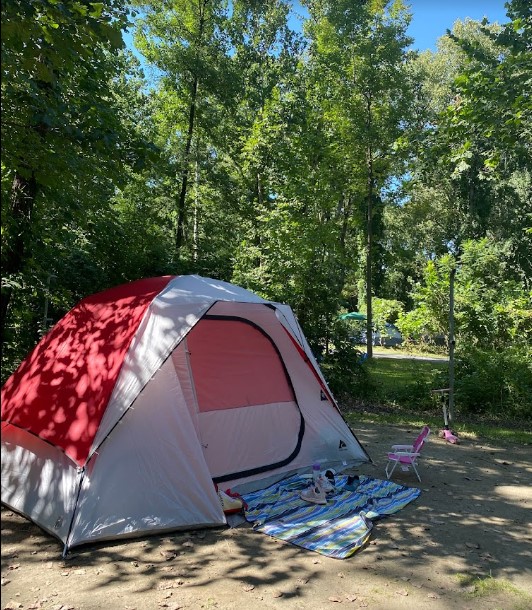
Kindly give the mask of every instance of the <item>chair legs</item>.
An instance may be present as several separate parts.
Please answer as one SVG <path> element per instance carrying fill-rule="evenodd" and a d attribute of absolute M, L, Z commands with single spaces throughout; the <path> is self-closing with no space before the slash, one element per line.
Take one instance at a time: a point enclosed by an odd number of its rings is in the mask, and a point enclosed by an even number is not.
<path fill-rule="evenodd" d="M 413 461 L 412 466 L 413 468 L 419 481 L 420 483 L 421 481 L 421 480 L 420 476 L 416 467 L 416 465 Z"/>
<path fill-rule="evenodd" d="M 385 472 L 388 480 L 389 479 L 390 479 L 395 469 L 399 462 L 398 460 L 389 460 L 386 465 Z M 416 466 L 415 462 L 412 462 L 408 464 L 408 468 L 412 467 L 419 481 L 421 483 L 421 479 L 417 469 Z M 392 470 L 389 470 L 392 463 L 393 465 L 391 469 Z"/>
<path fill-rule="evenodd" d="M 398 463 L 398 461 L 393 460 L 389 460 L 386 466 L 385 472 L 386 472 L 387 479 L 390 479 Z M 389 468 L 391 464 L 392 465 L 393 464 L 392 468 L 391 469 L 389 473 L 388 471 Z"/>

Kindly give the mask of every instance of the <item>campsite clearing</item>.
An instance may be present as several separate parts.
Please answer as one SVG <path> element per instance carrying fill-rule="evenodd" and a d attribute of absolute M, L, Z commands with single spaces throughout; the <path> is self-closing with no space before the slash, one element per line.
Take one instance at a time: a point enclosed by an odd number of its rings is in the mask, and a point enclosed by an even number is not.
<path fill-rule="evenodd" d="M 447 444 L 434 433 L 427 444 L 420 467 L 422 495 L 413 503 L 387 519 L 377 522 L 368 545 L 346 560 L 333 559 L 283 543 L 252 530 L 250 526 L 179 532 L 125 541 L 106 542 L 76 548 L 63 560 L 61 543 L 9 509 L 2 508 L 2 608 L 26 610 L 49 609 L 96 610 L 104 607 L 112 610 L 199 609 L 216 608 L 224 610 L 275 609 L 369 608 L 383 610 L 414 608 L 441 610 L 486 609 L 523 610 L 532 606 L 532 537 L 530 527 L 532 500 L 530 446 L 465 439 L 457 447 Z M 417 429 L 361 423 L 356 426 L 357 436 L 374 460 L 374 465 L 365 465 L 357 472 L 384 479 L 385 454 L 391 444 L 415 437 Z M 394 481 L 411 486 L 418 486 L 414 475 L 398 473 Z"/>

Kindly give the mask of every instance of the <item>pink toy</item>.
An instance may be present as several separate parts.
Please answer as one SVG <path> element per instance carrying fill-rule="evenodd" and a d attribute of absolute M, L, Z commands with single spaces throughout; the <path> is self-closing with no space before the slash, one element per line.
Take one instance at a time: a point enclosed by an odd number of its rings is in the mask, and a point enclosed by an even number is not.
<path fill-rule="evenodd" d="M 457 436 L 452 433 L 449 429 L 445 429 L 441 432 L 443 432 L 443 438 L 448 442 L 452 444 L 459 444 L 459 440 Z"/>
<path fill-rule="evenodd" d="M 441 395 L 443 415 L 444 421 L 444 429 L 439 432 L 439 437 L 443 439 L 452 444 L 459 444 L 459 438 L 454 432 L 449 429 L 448 402 L 448 395 L 450 391 L 450 388 L 445 388 L 441 389 L 433 390 L 433 393 L 437 393 Z"/>

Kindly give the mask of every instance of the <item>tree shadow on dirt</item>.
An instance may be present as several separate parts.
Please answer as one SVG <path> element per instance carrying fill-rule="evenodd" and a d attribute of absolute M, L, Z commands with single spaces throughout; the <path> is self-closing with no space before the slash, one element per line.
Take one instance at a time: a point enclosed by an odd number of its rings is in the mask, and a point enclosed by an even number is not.
<path fill-rule="evenodd" d="M 492 445 L 465 439 L 457 447 L 447 444 L 433 431 L 419 466 L 422 481 L 419 485 L 413 473 L 394 473 L 393 482 L 423 489 L 421 496 L 403 510 L 376 523 L 369 543 L 353 556 L 343 561 L 329 558 L 276 540 L 253 530 L 247 523 L 239 527 L 165 533 L 137 539 L 98 543 L 74 548 L 65 559 L 61 557 L 62 545 L 36 526 L 8 509 L 2 509 L 2 576 L 18 570 L 48 569 L 50 577 L 83 578 L 78 586 L 98 595 L 134 583 L 136 593 L 173 591 L 180 595 L 201 596 L 207 588 L 215 593 L 222 582 L 235 596 L 256 595 L 259 590 L 288 599 L 301 597 L 308 587 L 328 587 L 331 572 L 343 575 L 342 591 L 370 580 L 377 587 L 395 581 L 415 593 L 411 587 L 434 591 L 455 587 L 460 590 L 459 576 L 480 577 L 504 578 L 520 585 L 530 578 L 530 504 L 528 447 Z M 418 429 L 362 424 L 355 432 L 374 460 L 374 465 L 365 465 L 356 472 L 384 480 L 385 453 L 393 443 L 409 442 L 418 433 Z"/>

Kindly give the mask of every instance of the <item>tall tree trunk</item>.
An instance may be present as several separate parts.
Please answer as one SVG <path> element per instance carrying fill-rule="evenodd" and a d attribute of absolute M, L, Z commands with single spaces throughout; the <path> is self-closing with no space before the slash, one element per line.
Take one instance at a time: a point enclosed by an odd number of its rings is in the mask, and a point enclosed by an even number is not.
<path fill-rule="evenodd" d="M 189 116 L 188 127 L 183 160 L 183 168 L 181 178 L 181 187 L 178 200 L 177 211 L 176 242 L 176 252 L 178 256 L 184 241 L 184 230 L 186 218 L 186 197 L 188 185 L 188 181 L 190 166 L 190 155 L 194 131 L 197 97 L 199 80 L 196 74 L 192 84 L 191 97 L 191 101 L 189 109 Z"/>
<path fill-rule="evenodd" d="M 4 243 L 4 252 L 2 270 L 2 276 L 6 278 L 22 271 L 27 254 L 26 242 L 30 233 L 31 223 L 31 217 L 37 192 L 37 183 L 33 172 L 30 178 L 26 178 L 16 172 L 11 186 L 10 203 L 10 220 L 15 228 L 14 237 L 10 243 Z M 2 289 L 0 305 L 0 355 L 3 348 L 5 336 L 5 327 L 12 295 L 12 287 L 8 285 Z"/>
<path fill-rule="evenodd" d="M 371 146 L 369 146 L 367 153 L 368 157 L 367 162 L 367 225 L 366 258 L 366 302 L 367 316 L 366 323 L 367 345 L 367 358 L 373 357 L 373 337 L 372 292 L 372 263 L 373 241 L 373 228 L 372 224 L 373 216 L 373 162 Z"/>
<path fill-rule="evenodd" d="M 181 187 L 177 204 L 177 213 L 176 240 L 175 244 L 177 257 L 179 257 L 180 251 L 184 241 L 186 214 L 186 198 L 190 168 L 192 144 L 194 133 L 199 83 L 198 63 L 195 64 L 191 89 L 187 135 L 185 145 L 181 178 Z M 206 17 L 206 6 L 210 0 L 204 0 L 200 5 L 199 24 L 196 49 L 200 49 L 203 43 L 203 39 Z"/>
<path fill-rule="evenodd" d="M 366 122 L 368 142 L 366 149 L 367 191 L 367 224 L 366 247 L 366 301 L 367 317 L 366 321 L 367 357 L 372 359 L 373 353 L 373 331 L 372 298 L 373 285 L 372 276 L 373 242 L 373 204 L 374 182 L 373 163 L 372 132 L 372 99 L 371 95 L 366 95 Z"/>

